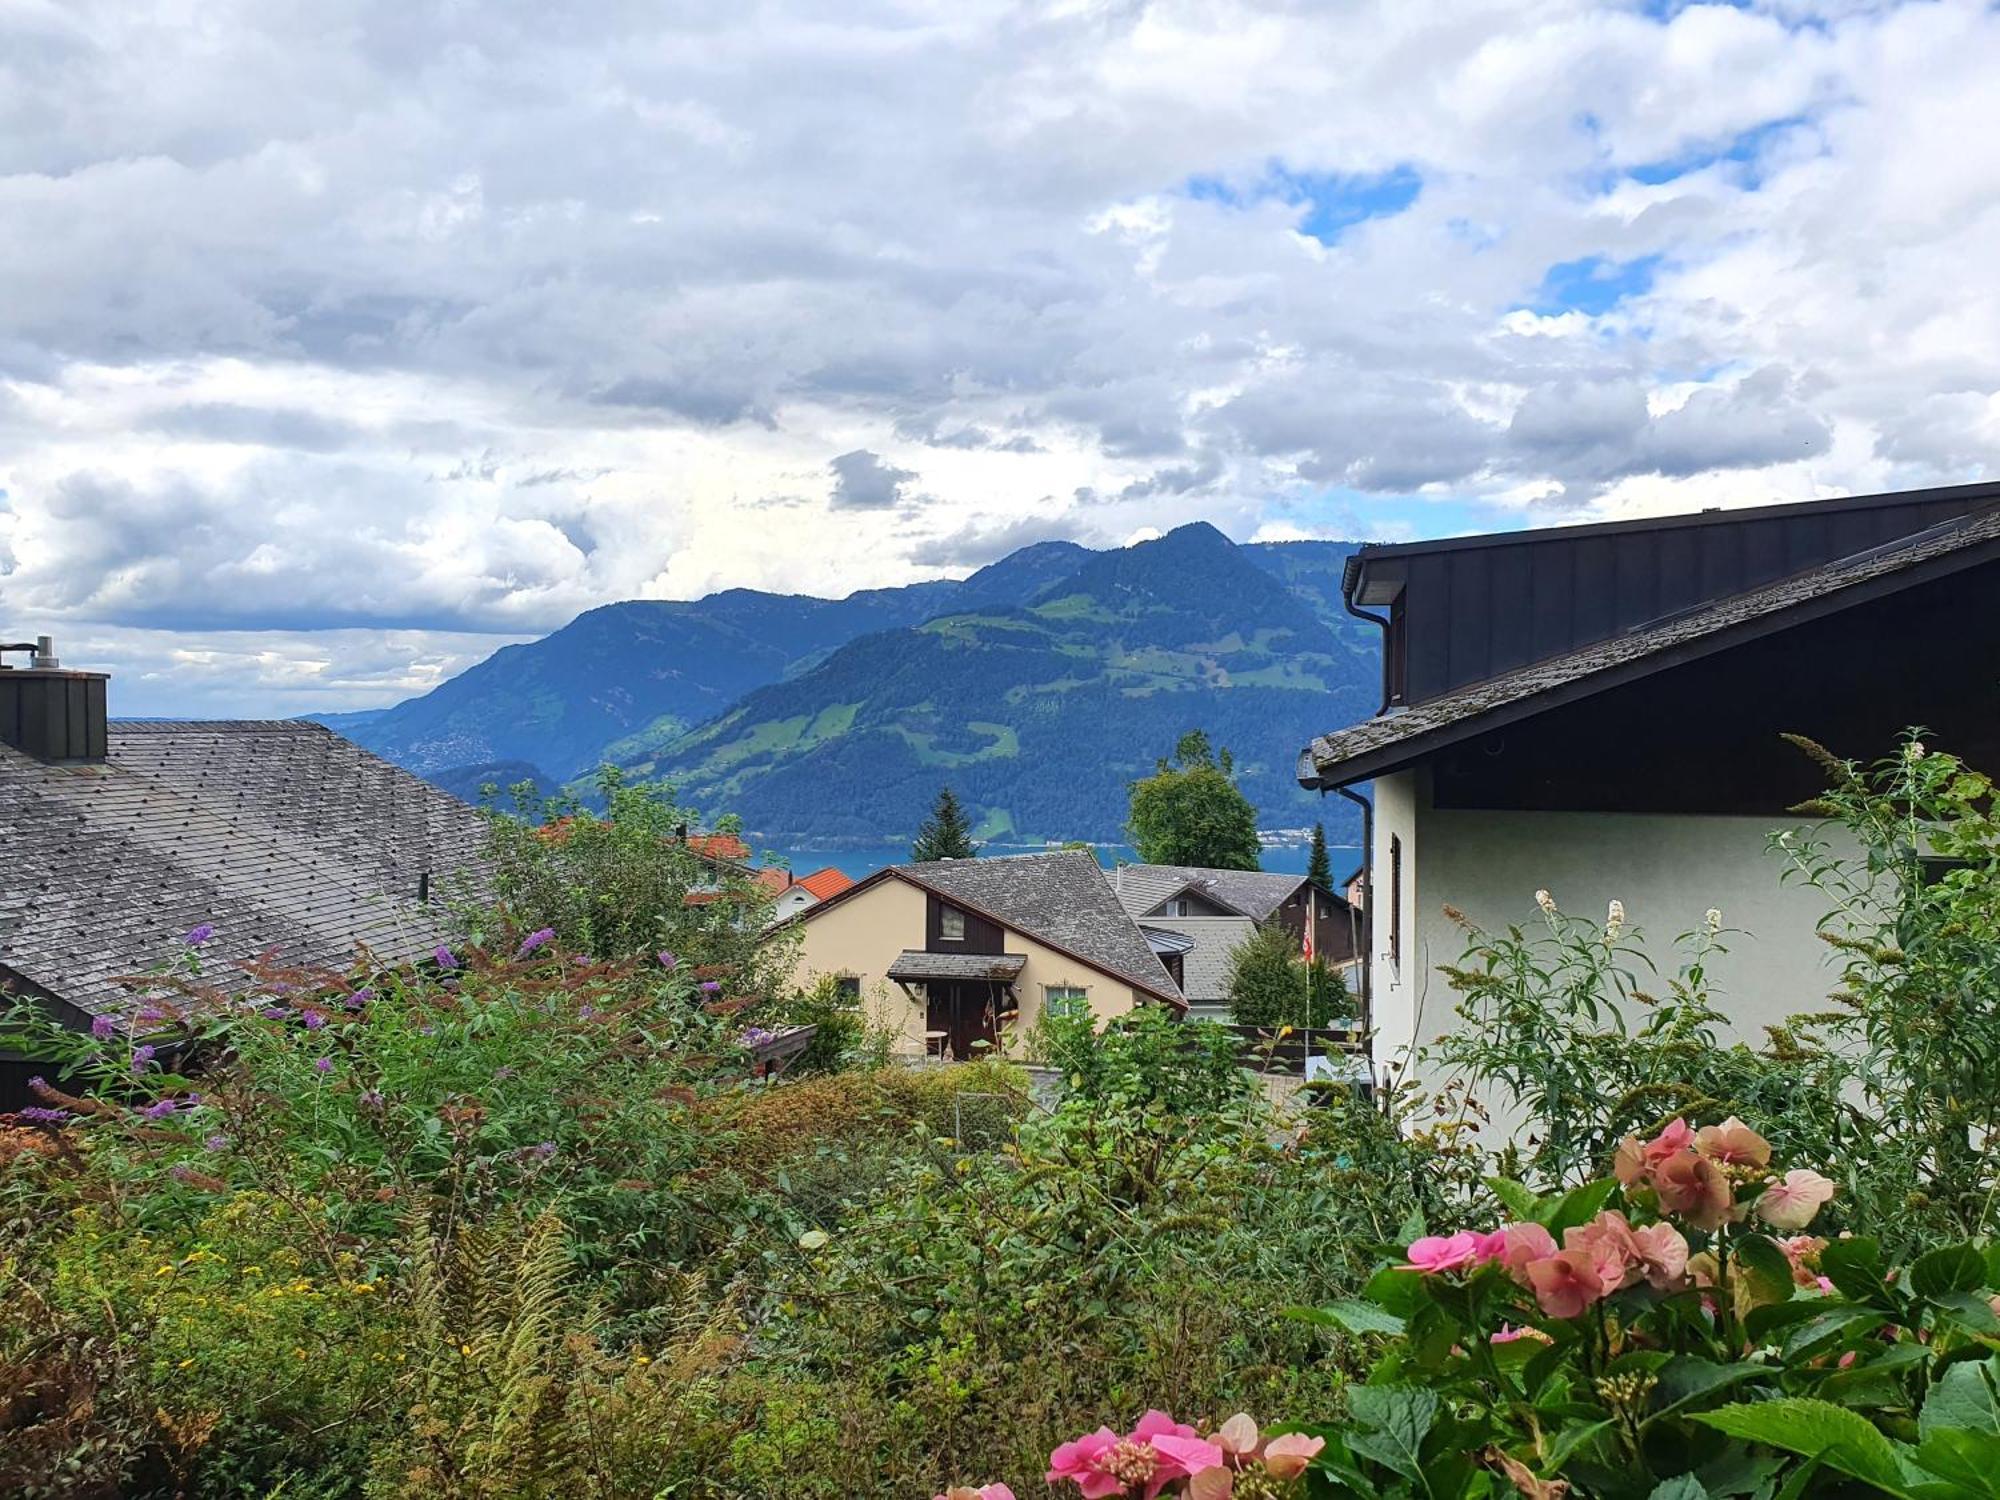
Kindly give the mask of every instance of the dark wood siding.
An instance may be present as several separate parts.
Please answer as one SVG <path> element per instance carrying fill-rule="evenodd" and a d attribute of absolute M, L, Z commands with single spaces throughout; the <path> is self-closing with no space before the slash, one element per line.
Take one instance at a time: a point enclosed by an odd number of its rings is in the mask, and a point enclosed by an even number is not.
<path fill-rule="evenodd" d="M 953 908 L 963 913 L 965 925 L 964 940 L 946 940 L 941 937 L 941 914 L 947 903 L 935 894 L 926 893 L 926 951 L 943 953 L 1000 954 L 1004 952 L 1004 929 L 962 907 Z"/>
<path fill-rule="evenodd" d="M 1390 701 L 1414 706 L 1464 686 L 1924 529 L 2000 498 L 2000 486 L 1986 494 L 1947 491 L 1838 505 L 1689 518 L 1680 526 L 1643 523 L 1538 537 L 1534 533 L 1394 556 L 1406 583 L 1390 608 L 1392 648 L 1384 662 Z"/>
<path fill-rule="evenodd" d="M 1441 752 L 1432 763 L 1432 796 L 1438 807 L 1508 810 L 1754 815 L 1769 818 L 1774 829 L 1796 821 L 1786 811 L 1824 788 L 1818 767 L 1780 736 L 1804 734 L 1843 757 L 1870 762 L 1893 753 L 1902 730 L 1921 725 L 1930 744 L 1959 755 L 1984 772 L 2000 771 L 2000 566 L 1995 563 L 1803 625 L 1506 726 Z"/>
<path fill-rule="evenodd" d="M 106 677 L 92 674 L 46 673 L 11 670 L 0 672 L 0 742 L 44 761 L 103 760 L 107 755 Z"/>

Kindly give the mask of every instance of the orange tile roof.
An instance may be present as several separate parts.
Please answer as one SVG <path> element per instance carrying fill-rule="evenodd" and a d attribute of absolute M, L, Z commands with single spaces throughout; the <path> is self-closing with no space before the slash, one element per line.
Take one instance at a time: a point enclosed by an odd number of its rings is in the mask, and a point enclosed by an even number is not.
<path fill-rule="evenodd" d="M 774 892 L 781 892 L 788 888 L 792 882 L 788 872 L 783 868 L 767 866 L 755 869 L 752 873 L 754 880 L 759 886 Z"/>
<path fill-rule="evenodd" d="M 805 888 L 816 900 L 823 901 L 855 884 L 854 880 L 838 869 L 831 867 L 826 867 L 799 878 L 795 883 Z"/>
<path fill-rule="evenodd" d="M 742 861 L 750 858 L 751 850 L 747 843 L 735 834 L 718 833 L 714 834 L 690 834 L 687 840 L 688 847 L 696 854 L 708 858 Z"/>

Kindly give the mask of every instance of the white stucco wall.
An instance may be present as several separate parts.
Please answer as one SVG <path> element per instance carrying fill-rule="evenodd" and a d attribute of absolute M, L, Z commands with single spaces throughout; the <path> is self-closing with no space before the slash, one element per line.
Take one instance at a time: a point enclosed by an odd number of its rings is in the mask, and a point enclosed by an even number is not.
<path fill-rule="evenodd" d="M 1767 853 L 1768 834 L 1787 823 L 1781 818 L 1439 810 L 1432 807 L 1421 772 L 1400 774 L 1377 783 L 1376 887 L 1387 901 L 1388 836 L 1399 833 L 1404 844 L 1403 960 L 1399 970 L 1387 960 L 1388 926 L 1378 920 L 1375 941 L 1377 1065 L 1394 1065 L 1454 1025 L 1456 996 L 1435 967 L 1461 959 L 1467 935 L 1442 912 L 1447 903 L 1488 931 L 1516 924 L 1531 932 L 1541 919 L 1533 893 L 1547 888 L 1564 910 L 1600 923 L 1612 898 L 1624 902 L 1628 923 L 1642 931 L 1644 950 L 1666 975 L 1681 967 L 1674 938 L 1700 925 L 1710 906 L 1723 912 L 1728 952 L 1710 964 L 1711 992 L 1738 1037 L 1761 1041 L 1764 1026 L 1803 1011 L 1819 1011 L 1838 980 L 1830 950 L 1815 934 L 1828 900 L 1811 887 L 1783 881 L 1784 861 Z"/>

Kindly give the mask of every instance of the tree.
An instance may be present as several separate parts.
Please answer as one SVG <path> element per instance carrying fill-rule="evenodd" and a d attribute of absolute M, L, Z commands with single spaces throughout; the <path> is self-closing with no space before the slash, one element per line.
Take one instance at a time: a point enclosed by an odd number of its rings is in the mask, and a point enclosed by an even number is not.
<path fill-rule="evenodd" d="M 1316 822 L 1313 831 L 1309 860 L 1306 875 L 1308 880 L 1317 887 L 1332 890 L 1333 879 L 1323 823 Z"/>
<path fill-rule="evenodd" d="M 910 855 L 914 863 L 974 857 L 975 851 L 971 838 L 970 823 L 961 805 L 948 786 L 940 789 L 930 814 L 920 827 Z"/>
<path fill-rule="evenodd" d="M 1233 759 L 1228 750 L 1212 751 L 1206 732 L 1195 730 L 1181 736 L 1172 761 L 1160 760 L 1154 775 L 1131 785 L 1128 830 L 1142 862 L 1252 871 L 1260 868 L 1255 809 L 1235 784 Z"/>
<path fill-rule="evenodd" d="M 1323 1028 L 1350 1019 L 1349 997 L 1343 979 L 1321 960 L 1306 964 L 1291 933 L 1278 924 L 1260 927 L 1231 953 L 1228 992 L 1231 1018 L 1240 1024 L 1269 1027 Z"/>

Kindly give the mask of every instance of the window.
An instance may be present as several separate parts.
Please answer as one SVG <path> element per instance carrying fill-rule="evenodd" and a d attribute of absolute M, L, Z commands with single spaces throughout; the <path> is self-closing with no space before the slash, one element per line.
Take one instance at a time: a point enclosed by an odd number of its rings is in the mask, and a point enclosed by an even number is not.
<path fill-rule="evenodd" d="M 1044 1011 L 1048 1016 L 1062 1018 L 1080 1016 L 1088 1013 L 1087 992 L 1083 986 L 1050 985 L 1044 987 Z"/>
<path fill-rule="evenodd" d="M 854 1003 L 859 1001 L 861 992 L 861 982 L 857 976 L 838 976 L 835 981 L 835 991 L 838 997 L 845 1002 Z"/>
<path fill-rule="evenodd" d="M 941 906 L 939 916 L 939 938 L 943 941 L 964 941 L 966 936 L 966 923 L 965 914 L 960 910 L 947 906 Z"/>
<path fill-rule="evenodd" d="M 1392 835 L 1390 841 L 1389 950 L 1390 963 L 1400 971 L 1401 944 L 1402 882 L 1402 844 L 1399 836 Z"/>

